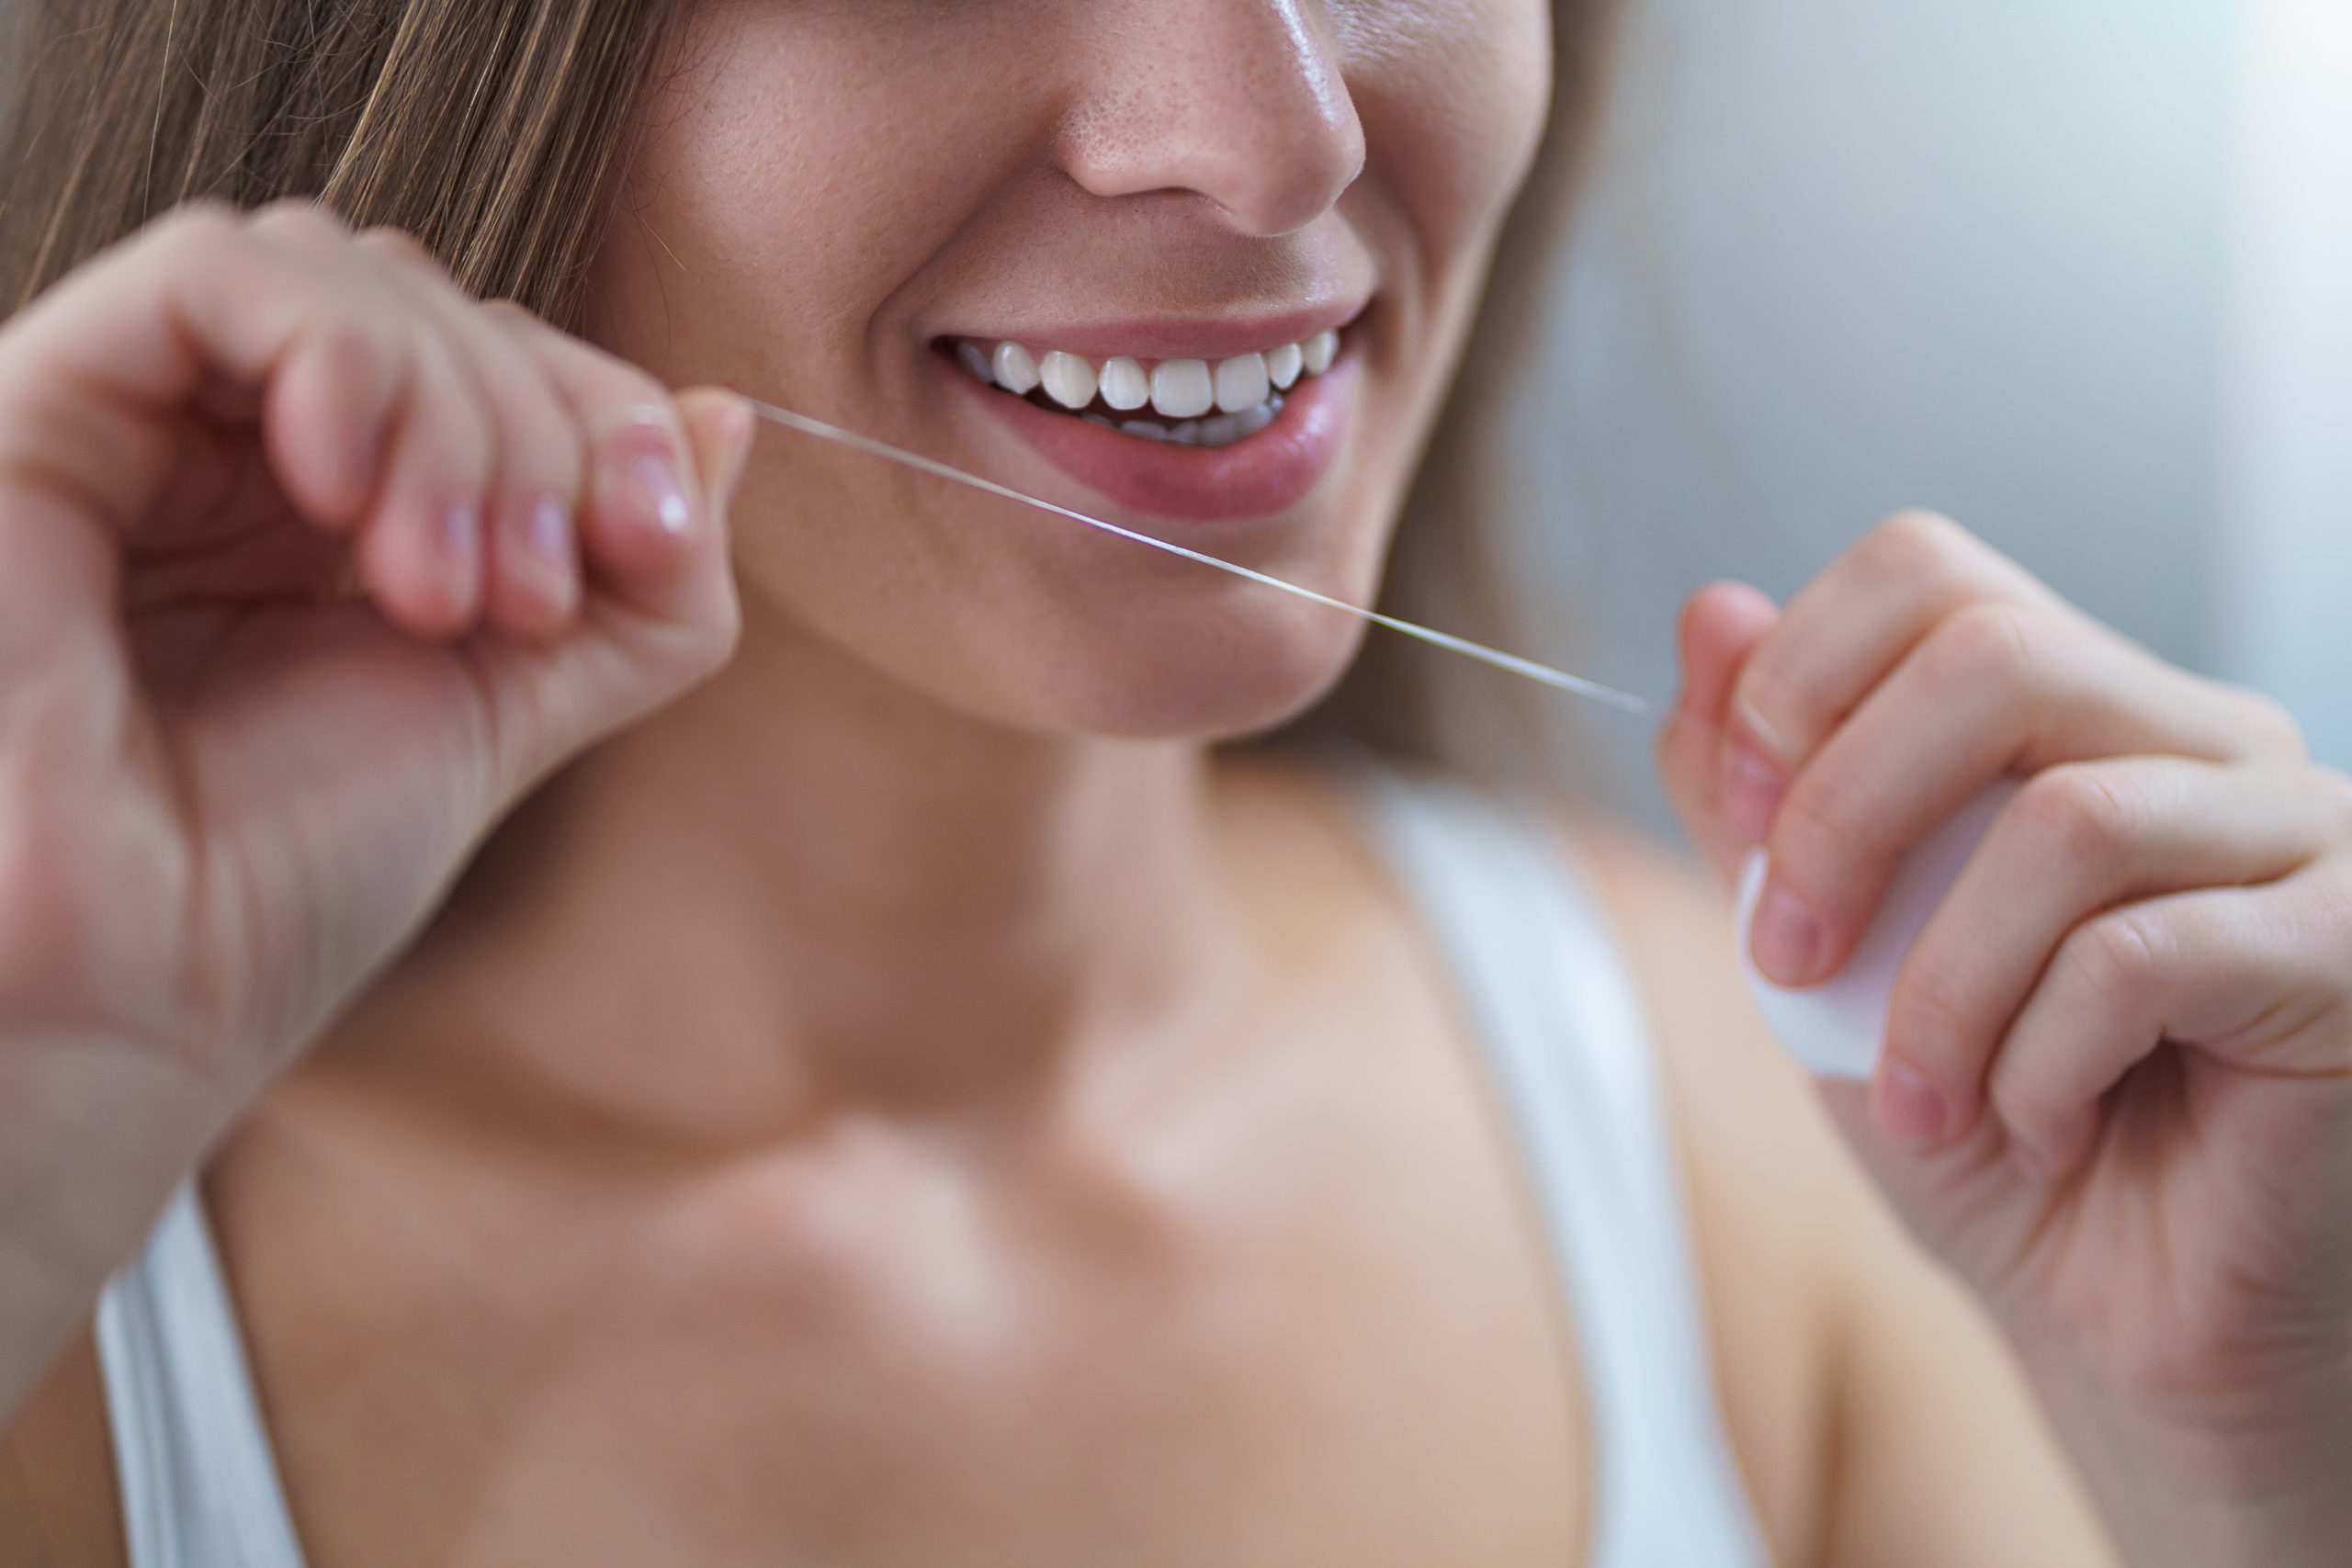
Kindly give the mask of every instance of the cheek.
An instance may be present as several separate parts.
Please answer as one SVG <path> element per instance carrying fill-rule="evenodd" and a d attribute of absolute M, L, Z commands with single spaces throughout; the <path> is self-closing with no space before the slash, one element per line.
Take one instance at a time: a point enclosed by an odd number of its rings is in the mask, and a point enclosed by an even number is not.
<path fill-rule="evenodd" d="M 1542 0 L 1429 0 L 1425 3 L 1370 6 L 1350 15 L 1346 27 L 1351 81 L 1377 172 L 1405 205 L 1436 266 L 1464 252 L 1483 252 L 1480 243 L 1503 216 L 1528 172 L 1543 131 L 1551 95 L 1551 10 Z"/>
<path fill-rule="evenodd" d="M 1353 654 L 1363 626 L 1356 619 L 1054 517 L 854 466 L 858 459 L 768 444 L 757 453 L 737 508 L 735 554 L 749 636 L 815 640 L 958 710 L 1031 731 L 1148 738 L 1217 738 L 1265 728 L 1291 716 L 1329 685 Z M 1371 527 L 1306 531 L 1279 547 L 1240 553 L 1258 568 L 1349 602 L 1369 602 L 1377 581 L 1383 538 Z"/>
<path fill-rule="evenodd" d="M 873 326 L 896 318 L 895 297 L 1035 143 L 1039 130 L 1020 96 L 991 89 L 989 62 L 1004 57 L 979 31 L 988 9 L 976 6 L 964 21 L 912 27 L 848 7 L 727 3 L 699 8 L 673 42 L 668 88 L 645 118 L 648 133 L 596 275 L 599 333 L 629 357 L 779 395 L 840 387 L 846 368 L 874 363 Z"/>

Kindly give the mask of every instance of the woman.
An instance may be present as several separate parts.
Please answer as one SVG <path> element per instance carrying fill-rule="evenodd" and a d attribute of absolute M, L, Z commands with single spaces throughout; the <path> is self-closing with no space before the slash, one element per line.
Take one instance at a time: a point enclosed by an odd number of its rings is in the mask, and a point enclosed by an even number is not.
<path fill-rule="evenodd" d="M 0 1394 L 13 1410 L 0 1531 L 8 1562 L 1464 1563 L 2323 1562 L 2351 1540 L 2335 1476 L 2352 1426 L 2352 797 L 2267 704 L 2161 666 L 1935 519 L 1889 524 L 1782 609 L 1728 585 L 1692 601 L 1661 769 L 1716 869 L 1770 845 L 1756 958 L 1784 982 L 1834 973 L 1901 848 L 2005 771 L 2030 776 L 1908 964 L 1873 1089 L 1815 1095 L 1758 1034 L 1726 957 L 1721 901 L 1652 852 L 1598 831 L 1526 827 L 1426 776 L 1211 750 L 1307 707 L 1355 651 L 1346 620 L 1068 525 L 752 427 L 736 388 L 1356 600 L 1368 597 L 1456 361 L 1492 382 L 1512 300 L 1470 329 L 1556 74 L 1565 107 L 1509 248 L 1536 236 L 1589 92 L 1600 17 L 1577 6 L 1108 0 L 373 0 L 334 8 L 126 0 L 68 27 L 34 20 L 4 244 L 30 302 L 0 335 Z M 1476 405 L 1455 404 L 1424 482 L 1457 475 Z M 1902 1239 L 1837 1134 L 1976 1300 Z"/>

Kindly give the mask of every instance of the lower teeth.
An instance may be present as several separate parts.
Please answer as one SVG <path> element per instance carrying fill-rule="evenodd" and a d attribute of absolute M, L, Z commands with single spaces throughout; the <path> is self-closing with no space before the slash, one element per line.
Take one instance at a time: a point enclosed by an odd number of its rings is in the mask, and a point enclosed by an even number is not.
<path fill-rule="evenodd" d="M 1223 447 L 1266 429 L 1279 413 L 1285 400 L 1276 392 L 1262 402 L 1238 413 L 1219 415 L 1202 420 L 1186 420 L 1173 424 L 1148 419 L 1114 420 L 1090 410 L 1079 415 L 1087 423 L 1142 439 L 1209 448 Z"/>

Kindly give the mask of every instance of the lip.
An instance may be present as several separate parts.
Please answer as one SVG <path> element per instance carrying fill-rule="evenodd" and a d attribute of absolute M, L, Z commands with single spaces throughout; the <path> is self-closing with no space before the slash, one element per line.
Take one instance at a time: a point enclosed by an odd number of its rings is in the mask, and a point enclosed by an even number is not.
<path fill-rule="evenodd" d="M 993 322 L 985 330 L 940 329 L 933 336 L 968 339 L 985 344 L 1004 341 L 1017 342 L 1040 355 L 1057 349 L 1098 362 L 1122 355 L 1148 362 L 1179 358 L 1199 358 L 1212 362 L 1304 341 L 1322 332 L 1341 330 L 1362 314 L 1367 301 L 1357 299 L 1244 319 L 1139 318 L 1121 321 Z"/>
<path fill-rule="evenodd" d="M 1267 429 L 1223 448 L 1206 449 L 1131 436 L 982 385 L 943 353 L 935 357 L 940 372 L 1053 466 L 1120 508 L 1158 518 L 1201 524 L 1271 516 L 1301 502 L 1334 468 L 1348 434 L 1355 394 L 1356 356 L 1343 346 L 1340 358 L 1322 375 L 1303 379 L 1285 397 L 1282 411 Z"/>

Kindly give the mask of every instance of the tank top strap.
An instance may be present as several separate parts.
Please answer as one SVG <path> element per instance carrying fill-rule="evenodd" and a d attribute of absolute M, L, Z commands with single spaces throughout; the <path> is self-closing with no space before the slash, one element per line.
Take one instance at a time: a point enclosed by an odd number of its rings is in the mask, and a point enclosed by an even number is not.
<path fill-rule="evenodd" d="M 1374 843 L 1421 914 L 1520 1143 L 1525 1177 L 1575 1322 L 1596 1448 L 1592 1568 L 1732 1568 L 1769 1560 L 1720 1416 L 1669 1116 L 1662 1099 L 1645 1020 L 1607 916 L 1562 835 L 1459 783 L 1368 767 L 1352 773 Z"/>
<path fill-rule="evenodd" d="M 232 1303 L 194 1183 L 176 1192 L 142 1252 L 107 1284 L 97 1305 L 96 1337 L 121 1497 L 130 1568 L 303 1568 L 303 1560 L 264 1425 Z"/>
<path fill-rule="evenodd" d="M 1596 1503 L 1591 1568 L 1731 1568 L 1767 1561 L 1718 1414 L 1668 1122 L 1657 1089 L 1645 1025 L 1605 918 L 1554 836 L 1459 784 L 1365 770 L 1356 775 L 1373 840 L 1420 909 L 1520 1142 L 1526 1178 L 1575 1318 L 1594 1425 Z M 96 1325 L 131 1568 L 304 1568 L 227 1287 L 194 1186 L 175 1194 L 144 1249 L 102 1292 Z"/>

